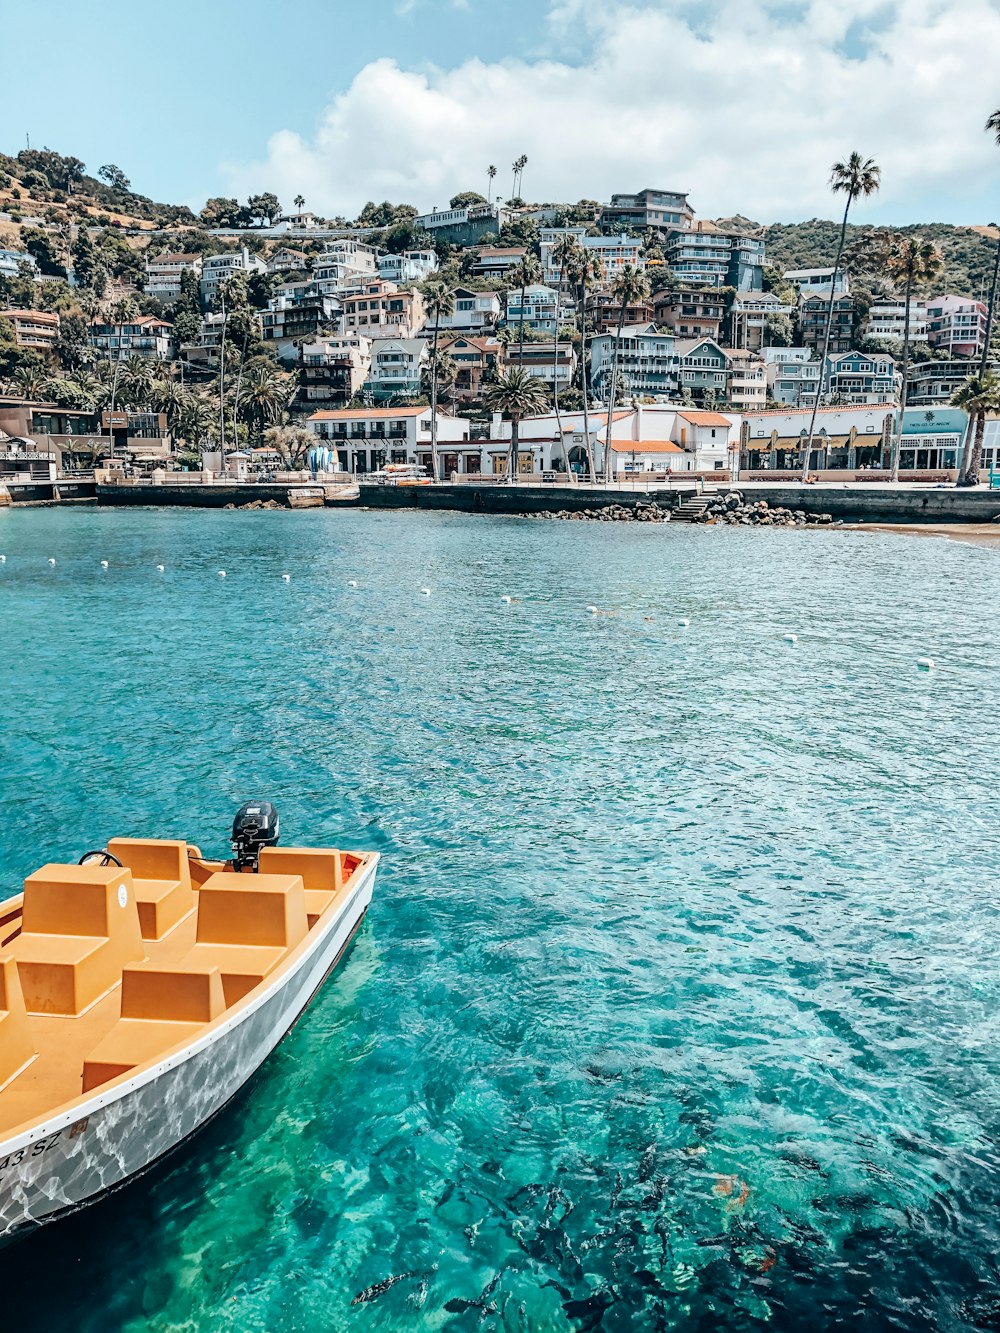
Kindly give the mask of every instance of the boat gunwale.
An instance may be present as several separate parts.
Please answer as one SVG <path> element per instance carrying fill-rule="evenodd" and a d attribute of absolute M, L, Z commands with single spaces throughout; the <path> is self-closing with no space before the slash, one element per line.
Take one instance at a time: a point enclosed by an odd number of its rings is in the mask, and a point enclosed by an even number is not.
<path fill-rule="evenodd" d="M 270 975 L 236 1004 L 205 1025 L 204 1030 L 193 1039 L 180 1042 L 155 1058 L 102 1084 L 94 1093 L 82 1093 L 72 1101 L 61 1103 L 61 1109 L 45 1118 L 35 1118 L 14 1126 L 0 1141 L 0 1157 L 31 1145 L 37 1139 L 58 1132 L 115 1102 L 123 1099 L 147 1083 L 155 1080 L 228 1035 L 267 1002 L 298 973 L 309 958 L 318 951 L 346 916 L 365 885 L 375 874 L 380 858 L 379 852 L 364 852 L 351 877 L 358 881 L 337 912 L 332 902 L 306 935 Z M 13 898 L 0 905 L 0 911 L 17 900 Z M 322 918 L 332 912 L 325 926 Z M 352 884 L 348 879 L 345 890 Z"/>

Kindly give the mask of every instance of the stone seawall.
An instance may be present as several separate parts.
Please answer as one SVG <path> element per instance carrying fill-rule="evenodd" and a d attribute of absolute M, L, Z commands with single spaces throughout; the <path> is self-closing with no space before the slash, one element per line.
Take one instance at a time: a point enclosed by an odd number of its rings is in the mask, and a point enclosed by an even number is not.
<path fill-rule="evenodd" d="M 175 506 L 221 508 L 231 505 L 241 506 L 255 501 L 279 503 L 284 509 L 289 507 L 288 492 L 298 488 L 281 483 L 225 484 L 141 484 L 99 485 L 97 489 L 97 500 L 102 505 L 125 506 Z"/>
<path fill-rule="evenodd" d="M 924 523 L 988 523 L 1000 514 L 1000 491 L 948 487 L 890 488 L 886 486 L 857 484 L 833 486 L 791 484 L 785 485 L 747 483 L 719 487 L 720 493 L 738 489 L 749 502 L 764 498 L 772 508 L 782 507 L 811 514 L 825 513 L 847 522 Z"/>
<path fill-rule="evenodd" d="M 617 505 L 632 509 L 637 505 L 655 502 L 663 508 L 672 508 L 680 499 L 680 495 L 661 489 L 627 490 L 566 486 L 479 486 L 475 485 L 421 486 L 410 487 L 368 485 L 361 483 L 359 503 L 364 507 L 386 509 L 455 510 L 468 513 L 521 514 L 579 511 Z"/>

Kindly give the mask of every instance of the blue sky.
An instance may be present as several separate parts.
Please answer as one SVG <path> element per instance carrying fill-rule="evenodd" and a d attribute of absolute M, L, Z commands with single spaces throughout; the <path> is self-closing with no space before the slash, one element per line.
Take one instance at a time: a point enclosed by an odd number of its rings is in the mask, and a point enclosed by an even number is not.
<path fill-rule="evenodd" d="M 366 0 L 302 0 L 294 6 L 251 0 L 175 0 L 165 7 L 106 0 L 90 6 L 64 0 L 7 0 L 3 23 L 6 50 L 31 56 L 5 61 L 5 108 L 0 147 L 13 152 L 30 140 L 81 156 L 92 170 L 109 161 L 122 166 L 139 191 L 199 208 L 207 196 L 273 189 L 286 204 L 298 191 L 320 213 L 353 215 L 368 197 L 410 201 L 422 209 L 444 204 L 455 189 L 484 187 L 486 165 L 497 163 L 501 188 L 509 183 L 509 163 L 522 151 L 530 157 L 523 188 L 530 199 L 559 201 L 651 186 L 688 190 L 699 215 L 743 213 L 766 222 L 835 214 L 826 181 L 831 163 L 856 148 L 883 166 L 882 193 L 859 213 L 859 220 L 987 222 L 1000 215 L 1000 153 L 981 128 L 1000 97 L 991 75 L 1000 60 L 1000 0 Z"/>

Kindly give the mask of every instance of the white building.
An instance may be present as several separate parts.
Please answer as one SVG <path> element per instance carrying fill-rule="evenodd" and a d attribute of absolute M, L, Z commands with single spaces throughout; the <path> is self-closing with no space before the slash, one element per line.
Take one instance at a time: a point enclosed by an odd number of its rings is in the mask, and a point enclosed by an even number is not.
<path fill-rule="evenodd" d="M 373 408 L 319 410 L 308 418 L 305 424 L 322 441 L 338 450 L 342 466 L 348 471 L 359 473 L 377 471 L 387 463 L 408 463 L 423 466 L 429 473 L 431 461 L 431 412 L 428 406 Z M 469 442 L 469 420 L 449 416 L 439 410 L 437 418 L 437 435 L 440 458 L 438 467 L 445 473 L 479 471 L 481 445 Z M 462 463 L 466 456 L 474 457 L 475 467 L 463 467 Z"/>
<path fill-rule="evenodd" d="M 862 325 L 862 335 L 866 338 L 903 341 L 906 319 L 906 303 L 904 299 L 880 300 L 871 306 Z M 915 298 L 910 300 L 910 323 L 909 334 L 911 343 L 928 343 L 927 301 Z"/>
<path fill-rule="evenodd" d="M 834 266 L 785 271 L 784 276 L 785 280 L 796 287 L 800 292 L 809 295 L 820 293 L 829 294 L 834 279 Z M 840 295 L 850 295 L 849 275 L 842 269 L 837 272 L 836 293 Z"/>
<path fill-rule="evenodd" d="M 560 240 L 568 235 L 576 238 L 584 250 L 601 261 L 604 268 L 604 284 L 610 284 L 625 264 L 640 269 L 645 267 L 641 240 L 624 235 L 616 236 L 589 236 L 585 227 L 547 227 L 540 231 L 540 250 L 543 281 L 558 284 L 561 280 L 561 268 L 555 258 L 555 252 Z"/>
<path fill-rule="evenodd" d="M 525 328 L 551 336 L 555 335 L 563 324 L 572 322 L 573 314 L 571 303 L 552 288 L 541 283 L 525 287 L 523 294 L 519 286 L 508 289 L 506 300 L 506 325 L 513 329 L 518 329 L 523 321 Z"/>
<path fill-rule="evenodd" d="M 305 272 L 309 267 L 309 259 L 305 252 L 288 247 L 279 247 L 271 253 L 266 262 L 268 271 L 270 274 L 293 272 Z"/>
<path fill-rule="evenodd" d="M 17 250 L 0 248 L 0 276 L 8 278 L 15 278 L 19 276 L 23 265 L 27 267 L 33 280 L 38 276 L 38 266 L 34 256 L 27 252 Z"/>
<path fill-rule="evenodd" d="M 452 313 L 440 317 L 440 329 L 471 334 L 478 334 L 491 331 L 495 328 L 502 310 L 500 299 L 496 292 L 477 292 L 460 287 L 455 289 L 455 306 Z M 429 336 L 433 330 L 433 319 L 429 318 L 424 334 Z"/>
<path fill-rule="evenodd" d="M 203 258 L 200 291 L 202 303 L 207 308 L 214 302 L 220 285 L 238 272 L 245 272 L 249 275 L 256 273 L 267 273 L 267 266 L 257 255 L 251 255 L 247 247 L 243 246 L 239 250 Z"/>
<path fill-rule="evenodd" d="M 423 250 L 412 250 L 399 254 L 386 253 L 378 256 L 377 263 L 379 277 L 400 286 L 423 282 L 438 268 L 437 254 L 432 248 Z"/>
<path fill-rule="evenodd" d="M 677 348 L 677 341 L 673 334 L 659 332 L 654 324 L 625 326 L 622 331 L 619 355 L 619 377 L 629 394 L 669 398 L 676 396 L 680 381 L 680 358 Z M 590 341 L 590 383 L 597 398 L 606 397 L 610 390 L 610 380 L 616 341 L 615 333 L 594 336 Z"/>
<path fill-rule="evenodd" d="M 766 365 L 762 357 L 753 352 L 733 349 L 724 349 L 730 369 L 726 400 L 729 407 L 738 412 L 765 408 L 767 400 L 767 380 Z"/>
<path fill-rule="evenodd" d="M 191 254 L 180 252 L 171 252 L 148 258 L 146 264 L 146 279 L 145 290 L 146 294 L 165 302 L 175 301 L 181 294 L 181 277 L 184 271 L 189 271 L 200 276 L 202 269 L 202 257 L 198 254 Z"/>
<path fill-rule="evenodd" d="M 796 407 L 812 403 L 818 391 L 820 379 L 820 364 L 809 348 L 777 347 L 766 347 L 761 350 L 766 366 L 766 376 L 771 397 L 781 403 Z"/>
<path fill-rule="evenodd" d="M 377 338 L 372 341 L 371 367 L 363 390 L 376 401 L 420 394 L 422 390 L 421 381 L 421 372 L 429 360 L 428 342 L 420 338 Z"/>
<path fill-rule="evenodd" d="M 376 250 L 371 246 L 358 240 L 348 238 L 331 242 L 313 262 L 313 279 L 324 296 L 357 291 L 365 283 L 379 277 Z"/>
<path fill-rule="evenodd" d="M 121 325 L 96 321 L 90 328 L 89 341 L 101 359 L 110 360 L 126 359 L 135 356 L 164 363 L 172 357 L 171 324 L 150 315 L 143 315 Z"/>

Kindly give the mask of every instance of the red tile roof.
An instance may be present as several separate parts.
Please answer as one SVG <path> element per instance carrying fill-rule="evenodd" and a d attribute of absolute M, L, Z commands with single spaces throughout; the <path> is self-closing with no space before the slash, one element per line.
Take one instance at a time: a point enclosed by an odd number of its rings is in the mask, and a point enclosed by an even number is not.
<path fill-rule="evenodd" d="M 677 413 L 681 418 L 696 426 L 718 426 L 729 428 L 732 423 L 727 418 L 716 412 L 708 411 L 687 411 Z"/>

